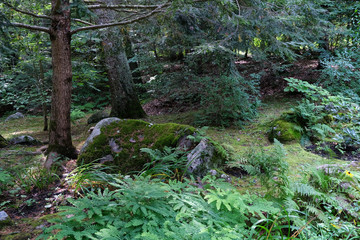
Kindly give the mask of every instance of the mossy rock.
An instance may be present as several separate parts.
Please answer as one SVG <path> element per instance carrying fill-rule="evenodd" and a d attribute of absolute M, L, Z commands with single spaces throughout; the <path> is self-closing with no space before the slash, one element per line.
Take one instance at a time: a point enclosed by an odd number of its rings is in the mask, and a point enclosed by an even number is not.
<path fill-rule="evenodd" d="M 275 138 L 281 142 L 282 143 L 286 143 L 294 141 L 299 141 L 301 138 L 300 126 L 299 126 L 294 123 L 289 122 L 280 119 L 275 121 L 271 124 L 271 128 L 268 137 L 271 142 L 273 142 Z"/>
<path fill-rule="evenodd" d="M 97 160 L 111 167 L 113 172 L 120 172 L 124 174 L 131 172 L 143 170 L 143 165 L 149 160 L 147 154 L 140 151 L 141 148 L 162 149 L 166 146 L 172 147 L 176 147 L 180 138 L 184 136 L 191 135 L 196 132 L 196 128 L 186 125 L 182 125 L 173 123 L 157 124 L 153 124 L 140 120 L 120 120 L 111 123 L 101 128 L 100 134 L 93 138 L 93 139 L 81 153 L 77 161 L 78 165 L 87 164 Z"/>
<path fill-rule="evenodd" d="M 0 148 L 6 147 L 8 145 L 8 141 L 3 137 L 0 135 Z"/>

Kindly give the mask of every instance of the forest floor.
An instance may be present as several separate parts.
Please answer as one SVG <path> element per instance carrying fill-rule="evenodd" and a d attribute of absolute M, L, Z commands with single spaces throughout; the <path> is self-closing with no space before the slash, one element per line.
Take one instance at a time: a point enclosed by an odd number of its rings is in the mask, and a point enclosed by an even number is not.
<path fill-rule="evenodd" d="M 32 187 L 33 182 L 20 180 L 13 186 L 3 191 L 0 200 L 0 209 L 6 211 L 13 221 L 12 225 L 0 227 L 0 239 L 35 239 L 37 235 L 41 233 L 41 229 L 49 224 L 46 220 L 53 217 L 57 206 L 65 203 L 67 197 L 75 197 L 76 193 L 64 178 L 76 167 L 75 160 L 70 160 L 63 164 L 63 177 L 41 190 Z M 244 153 L 251 148 L 262 146 L 266 149 L 273 147 L 267 138 L 268 124 L 297 102 L 298 98 L 290 98 L 282 97 L 277 99 L 265 100 L 263 105 L 259 109 L 258 117 L 243 127 L 217 128 L 208 128 L 205 133 L 220 143 L 226 148 L 238 154 Z M 35 169 L 41 169 L 45 159 L 38 146 L 28 146 L 14 145 L 0 150 L 0 167 L 24 179 L 31 179 L 31 174 L 36 175 Z M 292 177 L 300 177 L 302 168 L 314 167 L 325 164 L 335 164 L 345 165 L 347 169 L 353 168 L 350 162 L 337 159 L 327 158 L 305 150 L 297 143 L 285 144 L 290 171 Z M 0 125 L 0 131 L 5 138 L 9 139 L 15 136 L 24 135 L 30 135 L 41 141 L 46 143 L 48 133 L 42 131 L 42 117 L 26 116 L 26 118 L 5 122 L 1 118 Z M 87 119 L 89 115 L 72 123 L 72 134 L 74 144 L 79 150 L 89 134 L 88 130 L 92 125 L 87 125 Z M 183 113 L 149 116 L 146 120 L 155 123 L 171 122 L 184 123 L 191 121 L 194 112 L 183 112 Z M 261 191 L 261 186 L 256 182 L 255 177 L 248 176 L 237 180 L 245 190 Z"/>
<path fill-rule="evenodd" d="M 43 228 L 49 225 L 47 219 L 56 217 L 57 206 L 65 204 L 68 197 L 77 197 L 77 193 L 66 178 L 76 166 L 76 160 L 70 160 L 63 162 L 60 166 L 62 174 L 61 178 L 53 179 L 54 174 L 45 171 L 41 171 L 45 158 L 42 152 L 42 146 L 32 146 L 12 145 L 0 150 L 0 168 L 4 169 L 13 175 L 18 176 L 15 183 L 2 189 L 0 184 L 0 211 L 5 210 L 13 221 L 11 225 L 0 226 L 0 239 L 34 239 L 41 233 Z M 273 147 L 266 136 L 269 129 L 269 123 L 279 117 L 283 112 L 287 111 L 300 100 L 299 96 L 284 95 L 283 90 L 286 84 L 283 77 L 298 77 L 302 79 L 311 81 L 317 77 L 317 73 L 313 69 L 317 67 L 317 61 L 303 61 L 293 65 L 290 69 L 285 66 L 274 72 L 269 70 L 271 63 L 258 69 L 253 69 L 254 64 L 247 61 L 238 62 L 239 69 L 243 71 L 251 69 L 256 72 L 265 70 L 266 74 L 261 83 L 261 94 L 263 103 L 259 109 L 259 116 L 243 127 L 217 128 L 211 127 L 206 130 L 206 134 L 221 144 L 236 155 L 240 156 L 250 149 L 262 147 L 266 151 Z M 358 168 L 358 163 L 337 159 L 307 151 L 297 142 L 284 145 L 287 154 L 286 159 L 289 164 L 291 177 L 300 178 L 303 170 L 326 164 L 338 164 L 349 170 Z M 5 122 L 4 118 L 0 118 L 0 133 L 7 139 L 21 135 L 29 135 L 41 141 L 46 145 L 48 138 L 48 132 L 42 131 L 42 117 L 29 115 L 24 118 Z M 175 112 L 176 106 L 169 104 L 165 104 L 158 99 L 145 105 L 149 117 L 145 121 L 156 123 L 172 122 L 186 124 L 192 124 L 197 109 L 185 108 Z M 72 131 L 73 143 L 77 149 L 81 148 L 89 134 L 88 129 L 96 124 L 88 125 L 87 120 L 90 114 L 72 123 Z M 242 178 L 232 177 L 244 191 L 259 192 L 264 191 L 255 177 L 247 176 Z M 46 185 L 46 181 L 54 183 Z M 36 184 L 39 188 L 33 188 Z"/>

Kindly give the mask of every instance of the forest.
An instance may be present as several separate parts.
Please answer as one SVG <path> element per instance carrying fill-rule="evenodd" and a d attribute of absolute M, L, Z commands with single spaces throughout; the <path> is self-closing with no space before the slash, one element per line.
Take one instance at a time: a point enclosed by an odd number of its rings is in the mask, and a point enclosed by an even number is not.
<path fill-rule="evenodd" d="M 300 239 L 306 240 L 333 239 L 360 239 L 360 2 L 352 0 L 46 0 L 0 0 L 0 239 L 9 240 L 44 239 L 70 240 L 95 239 L 193 240 Z"/>

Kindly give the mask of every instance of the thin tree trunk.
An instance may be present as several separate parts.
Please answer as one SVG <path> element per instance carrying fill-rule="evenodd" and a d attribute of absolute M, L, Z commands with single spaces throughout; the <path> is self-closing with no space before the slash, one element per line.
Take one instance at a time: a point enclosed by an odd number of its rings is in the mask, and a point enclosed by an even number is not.
<path fill-rule="evenodd" d="M 52 91 L 51 114 L 50 118 L 49 135 L 49 142 L 48 153 L 54 152 L 70 158 L 77 158 L 76 148 L 72 145 L 71 132 L 70 112 L 71 102 L 72 76 L 71 57 L 71 53 L 70 44 L 71 40 L 70 27 L 70 7 L 69 0 L 52 0 L 53 13 L 52 18 L 51 30 L 52 62 L 53 73 L 52 82 L 53 86 Z"/>

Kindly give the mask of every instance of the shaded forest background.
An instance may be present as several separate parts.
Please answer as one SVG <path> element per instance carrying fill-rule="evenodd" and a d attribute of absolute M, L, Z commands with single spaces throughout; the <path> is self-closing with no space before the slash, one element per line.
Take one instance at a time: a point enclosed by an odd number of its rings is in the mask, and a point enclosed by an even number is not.
<path fill-rule="evenodd" d="M 140 0 L 72 0 L 32 1 L 0 0 L 0 194 L 0 211 L 9 213 L 12 220 L 0 225 L 0 237 L 27 239 L 318 239 L 358 239 L 360 215 L 359 163 L 360 151 L 360 27 L 359 2 L 350 0 L 186 0 L 164 1 Z M 134 172 L 113 173 L 97 158 L 87 164 L 79 163 L 78 153 L 88 134 L 89 122 L 94 112 L 102 118 L 141 119 L 124 121 L 122 127 L 131 124 L 148 129 L 166 122 L 163 133 L 175 129 L 175 133 L 192 131 L 186 138 L 194 145 L 209 142 L 213 145 L 216 156 L 222 158 L 221 165 L 201 175 L 190 174 L 187 160 L 195 148 L 183 152 L 174 146 L 152 148 L 158 135 L 151 132 L 152 147 L 140 149 L 147 162 Z M 28 131 L 40 139 L 45 147 L 15 145 L 10 137 Z M 137 135 L 138 139 L 122 133 L 131 145 L 144 141 L 145 135 Z M 27 117 L 12 122 L 4 119 L 16 112 L 23 112 Z M 122 154 L 115 142 L 111 147 L 115 159 Z M 104 133 L 97 141 L 103 143 L 108 141 Z M 189 125 L 176 125 L 170 121 Z M 136 155 L 127 160 L 137 159 Z"/>

